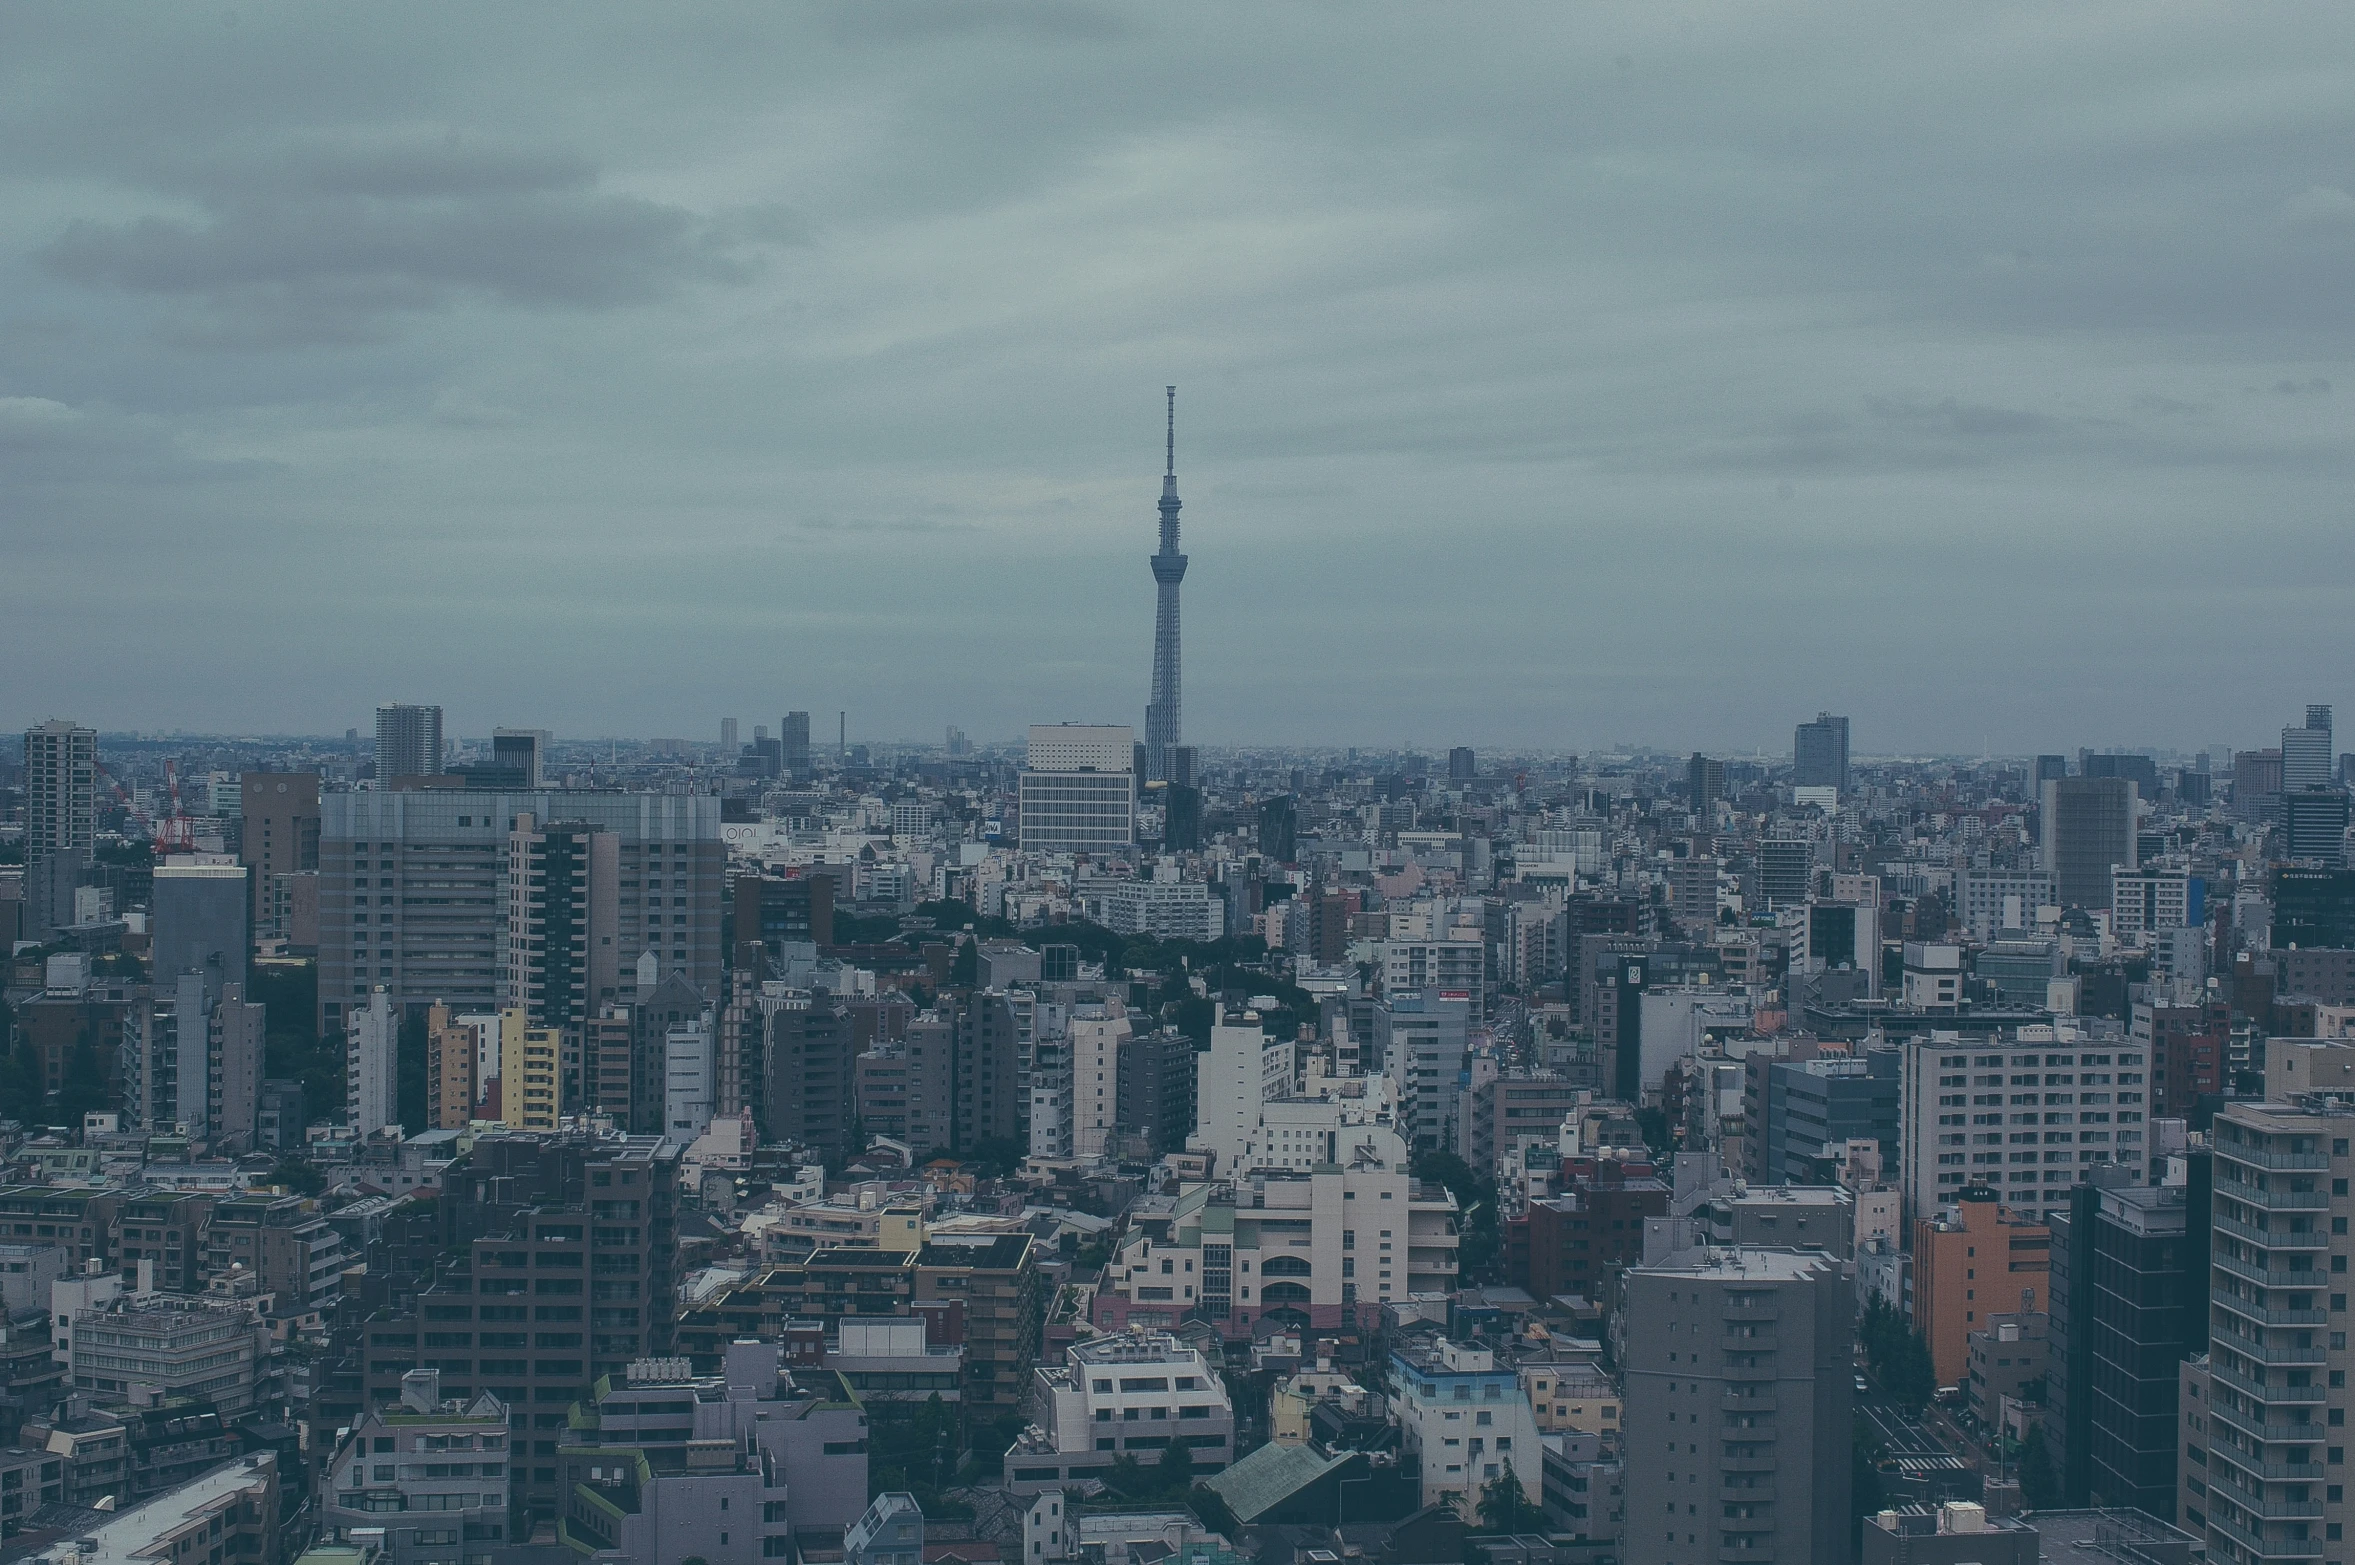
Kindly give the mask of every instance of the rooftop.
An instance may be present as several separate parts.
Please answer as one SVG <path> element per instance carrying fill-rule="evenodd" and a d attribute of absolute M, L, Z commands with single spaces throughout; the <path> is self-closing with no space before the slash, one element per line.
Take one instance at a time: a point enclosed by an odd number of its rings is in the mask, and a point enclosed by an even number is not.
<path fill-rule="evenodd" d="M 1792 1281 L 1808 1280 L 1820 1275 L 1829 1262 L 1823 1251 L 1715 1245 L 1691 1248 L 1673 1253 L 1658 1262 L 1635 1268 L 1638 1273 L 1700 1274 L 1726 1280 Z"/>
<path fill-rule="evenodd" d="M 265 1454 L 241 1458 L 212 1470 L 163 1495 L 115 1514 L 91 1532 L 52 1544 L 34 1558 L 55 1562 L 76 1561 L 78 1565 L 137 1565 L 155 1558 L 157 1543 L 181 1527 L 197 1522 L 253 1487 L 273 1480 L 276 1458 Z"/>

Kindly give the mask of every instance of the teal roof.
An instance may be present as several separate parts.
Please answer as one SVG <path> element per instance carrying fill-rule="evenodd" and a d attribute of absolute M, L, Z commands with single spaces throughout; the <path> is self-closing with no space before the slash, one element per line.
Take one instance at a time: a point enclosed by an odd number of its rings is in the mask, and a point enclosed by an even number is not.
<path fill-rule="evenodd" d="M 1249 1525 L 1313 1482 L 1348 1462 L 1355 1453 L 1344 1452 L 1327 1459 L 1305 1445 L 1266 1443 L 1223 1470 L 1202 1481 L 1219 1496 L 1239 1522 Z"/>

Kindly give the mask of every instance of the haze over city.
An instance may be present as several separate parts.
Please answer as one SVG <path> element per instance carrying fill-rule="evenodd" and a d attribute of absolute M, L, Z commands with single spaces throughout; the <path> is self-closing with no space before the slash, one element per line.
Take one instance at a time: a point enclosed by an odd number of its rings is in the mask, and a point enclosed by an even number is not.
<path fill-rule="evenodd" d="M 13 0 L 0 32 L 0 1565 L 2346 1565 L 2355 1183 L 2355 743 L 2341 751 L 2355 475 L 2355 10 L 2321 6 L 1641 4 L 1013 0 L 153 6 Z"/>

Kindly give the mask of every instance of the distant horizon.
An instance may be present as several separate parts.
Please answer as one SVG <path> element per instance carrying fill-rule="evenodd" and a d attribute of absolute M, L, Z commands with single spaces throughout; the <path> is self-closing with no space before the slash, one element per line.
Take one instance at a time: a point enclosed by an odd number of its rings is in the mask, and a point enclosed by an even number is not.
<path fill-rule="evenodd" d="M 2216 755 L 2216 746 L 2143 745 L 2085 746 L 2023 751 L 1850 751 L 1850 765 L 2031 762 L 2041 755 L 2062 755 L 2074 762 L 2082 750 L 2097 755 L 2135 755 L 2190 764 L 2201 754 Z M 1680 747 L 1635 743 L 1538 746 L 1500 743 L 1470 745 L 1477 756 L 1495 755 L 1542 760 L 1618 756 L 1676 761 L 1697 753 L 1714 758 L 1772 763 L 1791 761 L 1791 752 L 1707 746 Z M 352 743 L 342 733 L 118 729 L 94 728 L 102 745 L 109 739 L 139 743 L 305 744 L 324 748 Z M 1197 743 L 1196 749 L 1214 753 L 1264 752 L 1329 755 L 1355 750 L 1380 755 L 1413 754 L 1442 764 L 1456 743 L 1292 743 L 1249 741 Z M 716 750 L 720 740 L 677 733 L 573 735 L 553 732 L 553 746 L 673 743 Z M 912 750 L 944 750 L 946 738 L 860 736 L 853 733 L 849 745 Z M 977 750 L 1021 750 L 1025 739 L 968 736 L 966 741 Z M 487 730 L 480 734 L 445 732 L 446 744 L 488 746 L 492 736 Z M 831 758 L 836 754 L 836 742 L 812 740 L 812 753 Z M 743 723 L 739 747 L 752 743 L 752 724 Z M 372 749 L 372 730 L 361 728 L 358 743 Z M 2235 753 L 2272 746 L 2231 746 Z M 86 727 L 94 726 L 67 714 L 55 714 Z M 11 733 L 36 725 L 12 724 Z"/>

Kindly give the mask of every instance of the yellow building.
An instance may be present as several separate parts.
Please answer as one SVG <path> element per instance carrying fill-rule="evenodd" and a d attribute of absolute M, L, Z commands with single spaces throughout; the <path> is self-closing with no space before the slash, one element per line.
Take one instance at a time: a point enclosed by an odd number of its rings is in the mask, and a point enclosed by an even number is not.
<path fill-rule="evenodd" d="M 1607 1376 L 1593 1362 L 1584 1361 L 1524 1363 L 1519 1372 L 1522 1388 L 1530 1400 L 1540 1432 L 1619 1433 L 1621 1410 L 1620 1397 Z"/>
<path fill-rule="evenodd" d="M 530 1026 L 525 1012 L 516 1007 L 499 1012 L 501 1075 L 501 1120 L 511 1129 L 555 1129 L 560 1108 L 558 1073 L 562 1030 Z"/>

